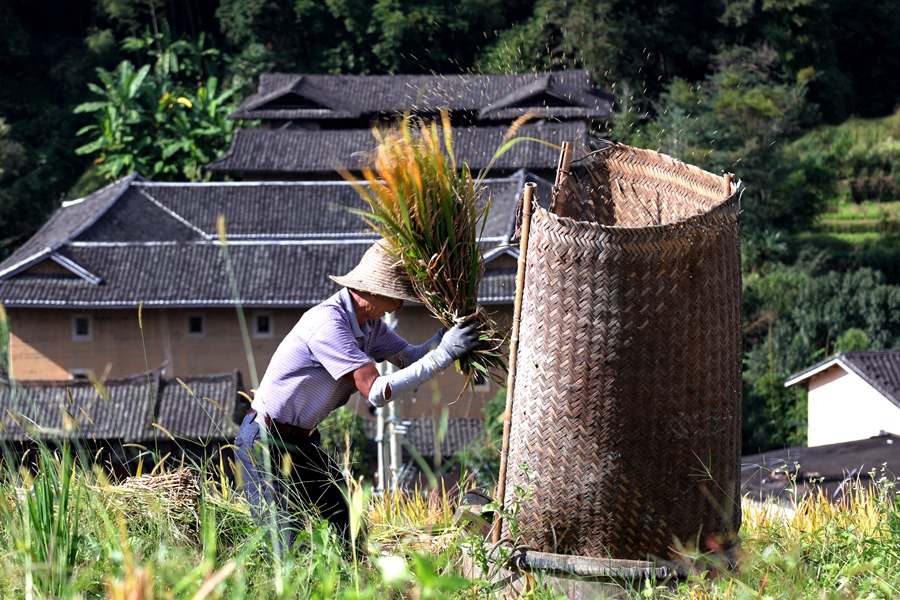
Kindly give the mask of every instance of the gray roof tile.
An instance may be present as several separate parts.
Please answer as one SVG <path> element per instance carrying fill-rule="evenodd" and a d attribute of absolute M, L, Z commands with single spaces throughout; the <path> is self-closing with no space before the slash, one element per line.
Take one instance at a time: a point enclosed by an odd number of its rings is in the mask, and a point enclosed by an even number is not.
<path fill-rule="evenodd" d="M 63 204 L 42 227 L 37 233 L 28 240 L 0 265 L 0 276 L 26 268 L 50 253 L 61 244 L 75 237 L 82 231 L 93 224 L 129 187 L 132 183 L 140 179 L 135 173 L 109 185 L 81 199 Z"/>
<path fill-rule="evenodd" d="M 193 391 L 193 395 L 176 380 L 163 380 L 160 371 L 129 377 L 110 379 L 96 386 L 88 380 L 0 383 L 0 440 L 19 441 L 37 438 L 103 440 L 117 440 L 140 443 L 168 437 L 155 423 L 163 427 L 177 439 L 200 442 L 231 440 L 238 428 L 231 420 L 234 411 L 239 380 L 238 372 L 185 378 L 184 383 Z"/>
<path fill-rule="evenodd" d="M 741 460 L 741 494 L 757 501 L 785 501 L 790 507 L 800 498 L 823 494 L 839 501 L 852 497 L 859 491 L 857 484 L 867 487 L 880 477 L 883 469 L 896 474 L 900 465 L 900 436 L 886 434 L 861 440 L 811 447 L 796 447 L 772 450 L 761 454 L 743 456 Z M 875 471 L 874 480 L 869 474 Z"/>
<path fill-rule="evenodd" d="M 468 446 L 479 442 L 483 433 L 483 420 L 476 418 L 452 418 L 447 420 L 447 428 L 441 441 L 441 453 L 444 458 L 449 457 Z M 435 426 L 440 427 L 440 421 L 430 418 L 409 419 L 405 439 L 421 456 L 433 457 L 435 453 Z M 368 438 L 374 440 L 376 436 L 376 420 L 365 420 L 365 433 Z"/>
<path fill-rule="evenodd" d="M 0 265 L 0 302 L 8 306 L 91 308 L 136 308 L 141 302 L 148 306 L 230 306 L 235 304 L 217 231 L 218 215 L 225 215 L 229 255 L 244 306 L 312 306 L 334 293 L 338 287 L 324 275 L 345 273 L 354 267 L 374 237 L 358 217 L 334 206 L 363 206 L 356 192 L 346 182 L 292 182 L 270 183 L 164 184 L 134 181 L 116 186 L 115 201 L 100 202 L 96 194 L 75 205 L 61 208 L 29 243 L 33 253 L 20 252 Z M 549 197 L 549 183 L 521 172 L 515 176 L 487 181 L 493 202 L 484 233 L 484 247 L 506 244 L 512 232 L 515 205 L 526 178 L 539 181 L 542 196 Z M 486 303 L 510 302 L 513 294 L 509 276 L 489 270 L 482 281 L 481 300 Z M 35 249 L 54 248 L 53 257 L 79 271 L 69 276 L 32 275 L 16 265 L 33 264 L 47 257 Z M 73 212 L 71 208 L 88 204 L 88 199 L 95 205 L 92 210 Z"/>
<path fill-rule="evenodd" d="M 797 383 L 825 367 L 829 367 L 833 364 L 838 365 L 858 375 L 896 405 L 900 408 L 900 350 L 880 350 L 876 351 L 861 351 L 841 352 L 788 377 L 788 381 Z"/>
<path fill-rule="evenodd" d="M 161 384 L 161 390 L 155 422 L 178 440 L 186 440 L 202 443 L 214 440 L 232 440 L 237 433 L 238 425 L 233 422 L 232 417 L 235 411 L 239 381 L 236 373 L 189 377 L 182 380 L 164 380 Z"/>
<path fill-rule="evenodd" d="M 83 380 L 43 382 L 20 382 L 10 385 L 7 381 L 0 386 L 0 439 L 18 441 L 31 438 L 80 439 L 96 440 L 119 439 L 130 442 L 153 439 L 155 434 L 151 424 L 161 375 L 157 372 L 149 376 L 145 375 L 106 381 L 102 387 L 103 393 L 89 381 Z"/>
<path fill-rule="evenodd" d="M 239 129 L 235 134 L 230 149 L 220 158 L 206 167 L 213 172 L 242 172 L 248 174 L 279 174 L 334 175 L 339 164 L 351 169 L 358 168 L 360 159 L 375 147 L 375 139 L 371 131 L 365 129 L 309 131 L 300 129 L 262 130 Z M 509 126 L 481 126 L 454 129 L 454 150 L 458 161 L 465 162 L 475 173 L 487 167 L 509 131 Z M 515 171 L 519 169 L 538 170 L 554 170 L 557 165 L 560 150 L 534 141 L 523 141 L 517 143 L 496 160 L 491 167 L 493 173 Z M 516 137 L 537 139 L 559 146 L 565 141 L 570 141 L 578 147 L 588 147 L 593 141 L 588 126 L 583 122 L 555 123 L 527 123 L 516 132 Z"/>
<path fill-rule="evenodd" d="M 495 106 L 522 108 L 545 106 L 542 97 L 548 95 L 558 100 L 547 107 L 548 113 L 555 116 L 559 104 L 590 109 L 590 116 L 601 118 L 609 117 L 613 96 L 592 86 L 590 71 L 573 70 L 548 73 L 441 75 L 386 75 L 380 76 L 265 74 L 261 76 L 257 92 L 246 99 L 231 117 L 244 119 L 327 120 L 400 113 L 407 111 L 420 114 L 435 113 L 445 108 L 455 112 L 477 113 Z M 537 98 L 537 102 L 528 103 L 530 98 Z"/>

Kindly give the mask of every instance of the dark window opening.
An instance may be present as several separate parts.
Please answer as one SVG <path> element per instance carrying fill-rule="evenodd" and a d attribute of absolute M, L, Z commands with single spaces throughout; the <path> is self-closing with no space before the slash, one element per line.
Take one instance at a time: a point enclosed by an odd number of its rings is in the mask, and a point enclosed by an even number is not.
<path fill-rule="evenodd" d="M 85 337 L 90 335 L 90 320 L 86 317 L 76 317 L 75 322 L 75 332 L 76 336 L 81 337 Z"/>
<path fill-rule="evenodd" d="M 188 317 L 188 334 L 194 336 L 202 336 L 205 332 L 205 328 L 204 317 L 201 315 L 192 315 Z"/>

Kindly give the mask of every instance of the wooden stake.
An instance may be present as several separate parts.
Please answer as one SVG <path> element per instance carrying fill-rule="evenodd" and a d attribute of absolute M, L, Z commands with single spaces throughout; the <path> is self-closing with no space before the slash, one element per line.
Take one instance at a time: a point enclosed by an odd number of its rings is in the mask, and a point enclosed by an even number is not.
<path fill-rule="evenodd" d="M 724 175 L 724 189 L 726 198 L 731 196 L 732 192 L 732 179 L 733 175 L 729 173 Z"/>
<path fill-rule="evenodd" d="M 502 506 L 504 501 L 507 463 L 515 381 L 517 368 L 517 357 L 519 334 L 527 252 L 532 212 L 533 196 L 537 184 L 530 182 L 525 185 L 523 193 L 523 213 L 517 271 L 513 321 L 510 343 L 510 357 L 508 363 L 508 374 L 501 455 L 496 502 Z M 497 510 L 494 519 L 493 542 L 497 543 L 500 539 L 502 524 L 501 510 Z"/>
<path fill-rule="evenodd" d="M 572 160 L 573 152 L 573 143 L 566 141 L 562 145 L 556 176 L 555 187 L 556 196 L 553 201 L 550 210 L 558 216 L 562 216 L 563 208 L 567 199 L 564 181 L 568 178 Z"/>

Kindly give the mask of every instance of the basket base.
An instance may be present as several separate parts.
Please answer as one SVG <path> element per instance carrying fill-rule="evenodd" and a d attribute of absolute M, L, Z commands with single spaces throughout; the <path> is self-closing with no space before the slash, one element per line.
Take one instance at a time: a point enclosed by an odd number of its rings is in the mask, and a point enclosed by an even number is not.
<path fill-rule="evenodd" d="M 510 559 L 501 563 L 499 558 L 487 557 L 485 566 L 485 559 L 477 560 L 469 549 L 463 548 L 463 574 L 470 578 L 489 578 L 492 583 L 502 585 L 504 597 L 517 597 L 536 585 L 543 585 L 571 600 L 625 599 L 633 597 L 635 592 L 644 589 L 647 585 L 675 588 L 682 575 L 671 567 L 648 561 L 605 559 L 538 552 L 527 550 L 518 552 Z M 490 545 L 485 545 L 485 552 L 489 551 Z"/>

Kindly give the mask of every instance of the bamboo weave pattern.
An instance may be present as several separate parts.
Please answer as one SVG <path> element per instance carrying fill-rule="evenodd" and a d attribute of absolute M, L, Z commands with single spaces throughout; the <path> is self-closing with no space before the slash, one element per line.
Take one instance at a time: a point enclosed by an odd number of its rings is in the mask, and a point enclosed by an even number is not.
<path fill-rule="evenodd" d="M 726 197 L 723 179 L 657 153 L 618 145 L 588 157 L 587 176 L 569 178 L 557 189 L 554 204 L 561 204 L 562 218 L 542 209 L 534 210 L 528 250 L 504 502 L 509 509 L 524 489 L 529 491 L 516 518 L 522 540 L 537 551 L 625 559 L 672 556 L 675 540 L 687 546 L 704 544 L 714 535 L 722 546 L 729 546 L 740 526 L 741 334 L 740 308 L 741 292 L 737 191 Z"/>

